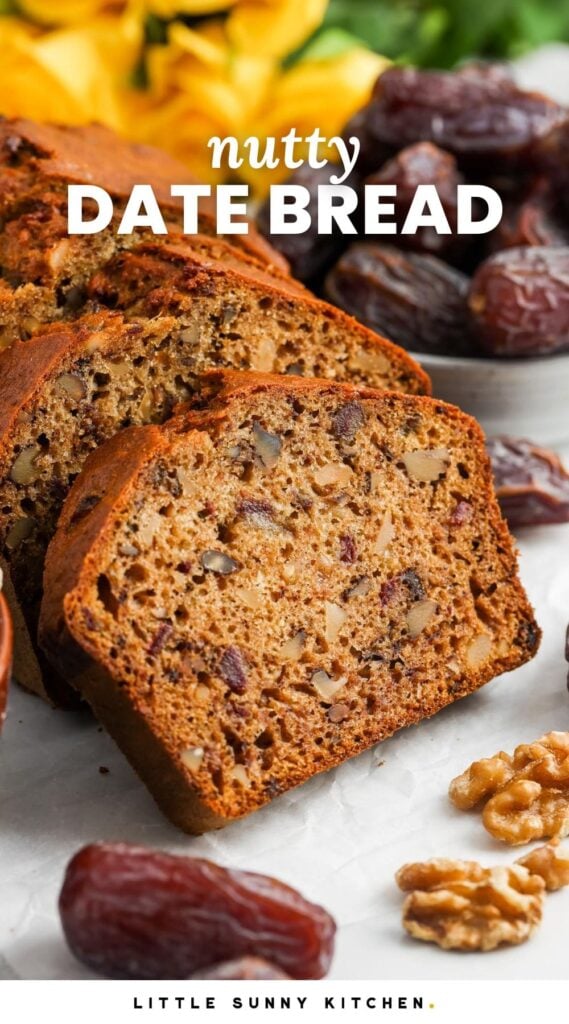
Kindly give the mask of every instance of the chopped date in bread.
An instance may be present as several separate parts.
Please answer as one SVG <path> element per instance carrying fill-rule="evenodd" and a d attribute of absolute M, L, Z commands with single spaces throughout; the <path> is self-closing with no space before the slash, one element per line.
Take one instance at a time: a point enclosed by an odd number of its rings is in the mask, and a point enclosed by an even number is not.
<path fill-rule="evenodd" d="M 248 813 L 286 789 L 360 751 L 403 726 L 419 720 L 532 656 L 540 636 L 516 573 L 515 554 L 492 492 L 490 468 L 478 426 L 457 410 L 434 401 L 316 381 L 219 372 L 209 375 L 210 407 L 170 421 L 167 426 L 128 430 L 90 457 L 67 502 L 47 557 L 41 634 L 47 653 L 89 702 L 150 787 L 163 810 L 182 828 L 199 832 Z M 253 451 L 255 424 L 280 441 L 279 456 L 270 469 L 251 458 L 243 468 L 234 451 Z M 104 497 L 91 514 L 76 522 L 75 512 L 86 492 Z M 270 507 L 270 528 L 242 512 L 253 496 L 264 520 Z M 449 522 L 460 500 L 472 510 L 458 528 Z M 211 496 L 216 514 L 201 517 L 204 492 Z M 176 497 L 165 481 L 175 474 L 182 492 Z M 310 503 L 298 503 L 298 491 L 310 496 Z M 176 566 L 188 563 L 188 573 L 176 572 Z"/>
<path fill-rule="evenodd" d="M 153 237 L 148 229 L 138 229 L 133 235 L 118 235 L 115 227 L 93 236 L 68 236 L 65 214 L 53 206 L 48 196 L 45 201 L 45 212 L 34 211 L 22 214 L 6 223 L 0 236 L 0 269 L 2 276 L 0 291 L 0 350 L 19 338 L 26 340 L 46 323 L 72 320 L 86 310 L 91 276 L 117 254 L 130 249 Z M 157 243 L 174 243 L 190 252 L 201 253 L 212 259 L 266 274 L 268 278 L 288 282 L 288 275 L 273 266 L 267 266 L 259 259 L 219 238 L 200 234 L 187 237 L 179 234 L 179 226 L 175 222 L 168 225 L 168 236 L 155 236 Z M 224 313 L 224 322 L 230 322 L 229 307 Z"/>
<path fill-rule="evenodd" d="M 0 554 L 8 567 L 15 594 L 27 622 L 31 638 L 35 638 L 42 590 L 43 558 L 65 496 L 89 452 L 107 438 L 131 424 L 164 421 L 176 405 L 190 398 L 195 378 L 191 350 L 173 319 L 155 319 L 151 324 L 129 323 L 119 314 L 104 311 L 84 317 L 74 325 L 55 326 L 26 343 L 16 343 L 0 355 Z M 47 693 L 59 702 L 73 696 L 52 679 L 53 673 L 46 673 Z M 89 492 L 74 513 L 78 523 L 98 504 L 99 496 Z M 16 678 L 23 678 L 21 658 L 16 659 Z"/>
<path fill-rule="evenodd" d="M 333 955 L 335 922 L 324 909 L 306 900 L 295 890 L 268 876 L 224 868 L 204 859 L 177 856 L 124 844 L 99 843 L 82 848 L 69 862 L 59 900 L 61 922 L 69 946 L 77 958 L 98 973 L 108 977 L 128 979 L 185 979 L 191 976 L 262 979 L 275 978 L 318 979 L 326 974 Z"/>

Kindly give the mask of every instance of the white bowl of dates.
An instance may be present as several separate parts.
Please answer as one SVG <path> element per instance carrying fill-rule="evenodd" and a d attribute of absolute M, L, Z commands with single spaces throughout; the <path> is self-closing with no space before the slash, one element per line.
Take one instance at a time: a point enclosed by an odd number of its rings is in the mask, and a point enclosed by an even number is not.
<path fill-rule="evenodd" d="M 454 403 L 477 417 L 487 432 L 520 434 L 549 445 L 569 440 L 569 418 L 566 411 L 569 388 L 569 203 L 566 198 L 569 179 L 569 110 L 549 97 L 519 88 L 506 66 L 471 65 L 454 72 L 425 71 L 393 66 L 378 79 L 370 103 L 345 126 L 345 137 L 360 139 L 359 159 L 349 184 L 362 190 L 370 183 L 396 185 L 389 235 L 366 235 L 362 221 L 355 222 L 357 234 L 318 235 L 315 216 L 309 233 L 270 237 L 290 261 L 293 272 L 315 290 L 380 333 L 411 351 L 431 376 L 435 395 Z M 457 187 L 467 183 L 492 186 L 503 202 L 503 217 L 490 234 L 457 233 Z M 400 233 L 419 185 L 435 185 L 449 230 L 443 234 L 426 225 L 411 235 Z M 292 176 L 310 191 L 312 211 L 318 207 L 318 187 L 327 184 L 335 168 L 302 169 Z M 266 213 L 260 212 L 260 226 L 267 233 Z"/>
<path fill-rule="evenodd" d="M 562 355 L 539 359 L 503 361 L 495 359 L 482 359 L 462 357 L 429 355 L 417 352 L 415 356 L 432 379 L 434 395 L 458 406 L 475 417 L 481 424 L 488 435 L 507 433 L 530 438 L 540 444 L 558 446 L 569 441 L 569 356 Z"/>

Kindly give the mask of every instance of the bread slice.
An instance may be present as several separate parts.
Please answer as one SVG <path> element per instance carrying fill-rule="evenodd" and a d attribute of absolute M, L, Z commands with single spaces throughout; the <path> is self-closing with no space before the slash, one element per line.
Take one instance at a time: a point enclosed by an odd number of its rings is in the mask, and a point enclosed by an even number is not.
<path fill-rule="evenodd" d="M 425 394 L 431 390 L 428 377 L 405 351 L 361 325 L 353 317 L 316 298 L 294 279 L 276 278 L 250 263 L 218 257 L 215 241 L 197 237 L 192 248 L 175 240 L 142 243 L 134 250 L 117 255 L 90 279 L 89 294 L 92 302 L 138 316 L 174 315 L 182 326 L 199 337 L 200 343 L 216 351 L 218 364 L 266 372 L 307 375 L 365 383 L 370 386 Z"/>
<path fill-rule="evenodd" d="M 219 373 L 208 384 L 215 396 L 208 409 L 155 426 L 128 429 L 91 455 L 68 497 L 46 561 L 40 637 L 49 658 L 82 695 L 124 751 L 168 817 L 184 830 L 200 833 L 246 815 L 284 791 L 354 755 L 402 727 L 418 721 L 532 657 L 541 635 L 518 578 L 513 544 L 496 502 L 482 431 L 470 417 L 437 401 L 316 380 Z"/>
<path fill-rule="evenodd" d="M 197 180 L 186 165 L 157 148 L 124 140 L 110 129 L 102 125 L 72 126 L 37 123 L 23 118 L 2 119 L 0 123 L 0 218 L 15 213 L 32 198 L 43 199 L 46 191 L 66 199 L 68 184 L 93 184 L 104 188 L 122 207 L 137 183 L 151 184 L 166 219 L 181 223 L 183 206 L 181 198 L 171 197 L 171 184 L 196 184 Z M 285 272 L 289 269 L 287 261 L 256 228 L 252 221 L 248 221 L 249 231 L 244 235 L 233 234 L 228 238 L 233 244 L 268 265 Z M 216 210 L 213 199 L 203 197 L 200 201 L 200 231 L 217 236 Z"/>
<path fill-rule="evenodd" d="M 178 316 L 145 318 L 135 320 L 107 310 L 85 316 L 72 323 L 51 326 L 26 342 L 17 342 L 0 354 L 0 554 L 10 566 L 12 583 L 29 630 L 29 643 L 17 645 L 15 676 L 29 688 L 60 703 L 72 694 L 50 673 L 40 672 L 33 656 L 40 600 L 43 558 L 64 498 L 89 451 L 127 425 L 167 420 L 174 405 L 191 398 L 199 373 L 216 366 L 262 369 L 271 354 L 271 365 L 280 370 L 290 369 L 291 350 L 303 354 L 300 369 L 309 374 L 338 372 L 359 379 L 365 367 L 373 383 L 394 387 L 426 387 L 427 378 L 405 354 L 340 313 L 316 301 L 300 283 L 277 281 L 255 260 L 219 240 L 197 235 L 189 257 L 186 244 L 179 246 L 187 276 L 187 291 L 166 303 Z M 171 260 L 154 259 L 162 274 L 178 280 Z M 301 323 L 315 321 L 321 308 L 324 312 L 312 338 L 306 334 Z M 146 256 L 132 261 L 137 268 Z M 177 310 L 177 300 L 187 312 Z M 345 358 L 351 351 L 354 364 Z M 158 244 L 150 252 L 161 252 Z"/>
<path fill-rule="evenodd" d="M 157 318 L 148 323 L 127 322 L 119 313 L 102 312 L 86 316 L 72 324 L 55 325 L 25 342 L 17 342 L 0 354 L 0 557 L 7 568 L 11 587 L 8 597 L 17 625 L 14 674 L 22 685 L 59 705 L 76 701 L 76 696 L 34 654 L 42 586 L 43 559 L 48 542 L 53 533 L 64 498 L 90 450 L 125 426 L 166 420 L 175 405 L 190 398 L 194 378 L 193 346 L 184 339 L 173 318 Z"/>
<path fill-rule="evenodd" d="M 134 183 L 151 183 L 170 231 L 180 232 L 183 226 L 182 200 L 170 196 L 170 185 L 196 182 L 186 166 L 153 148 L 125 142 L 104 126 L 70 127 L 35 124 L 24 119 L 0 120 L 0 216 L 4 225 L 0 237 L 0 348 L 12 343 L 15 338 L 28 338 L 41 324 L 75 314 L 83 302 L 85 284 L 94 270 L 121 249 L 131 247 L 147 230 L 125 236 L 117 235 L 118 222 Z M 69 236 L 67 230 L 67 186 L 81 183 L 96 184 L 110 193 L 115 202 L 116 215 L 108 229 L 91 236 Z M 249 221 L 247 235 L 229 235 L 230 247 L 251 257 L 274 273 L 286 274 L 289 266 Z M 200 200 L 199 226 L 201 233 L 216 236 L 216 205 L 209 199 Z"/>
<path fill-rule="evenodd" d="M 178 223 L 168 223 L 170 236 L 152 236 L 148 230 L 140 229 L 133 234 L 125 236 L 116 234 L 116 220 L 113 227 L 94 236 L 68 236 L 66 214 L 48 195 L 11 220 L 6 221 L 0 236 L 0 350 L 18 339 L 26 340 L 45 324 L 75 318 L 85 311 L 88 281 L 95 270 L 104 265 L 117 253 L 135 246 L 146 238 L 156 238 L 156 245 L 172 237 L 180 247 L 199 249 L 207 239 L 216 259 L 245 264 L 266 274 L 289 281 L 289 276 L 278 268 L 265 264 L 257 257 L 221 238 L 200 235 L 186 236 L 180 235 Z"/>

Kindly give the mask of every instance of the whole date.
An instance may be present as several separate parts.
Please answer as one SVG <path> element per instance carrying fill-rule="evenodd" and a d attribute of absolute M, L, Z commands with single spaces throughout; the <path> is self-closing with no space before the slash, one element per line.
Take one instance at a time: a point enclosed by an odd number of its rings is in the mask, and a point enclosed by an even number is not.
<path fill-rule="evenodd" d="M 351 246 L 328 275 L 326 282 L 327 297 L 334 303 L 359 319 L 362 323 L 408 349 L 418 352 L 463 354 L 471 351 L 471 344 L 467 304 L 468 278 L 436 257 L 417 253 L 405 253 L 393 247 L 369 242 L 358 242 Z"/>
<path fill-rule="evenodd" d="M 487 448 L 491 459 L 497 496 L 504 516 L 511 527 L 551 524 L 569 522 L 569 474 L 558 457 L 552 452 L 537 446 L 526 440 L 502 436 L 487 438 Z"/>
<path fill-rule="evenodd" d="M 564 351 L 569 348 L 569 246 L 535 246 L 513 248 L 497 253 L 482 263 L 473 278 L 469 296 L 469 306 L 473 319 L 477 340 L 490 355 L 510 357 L 528 357 Z"/>
<path fill-rule="evenodd" d="M 294 979 L 316 979 L 325 976 L 332 958 L 335 929 L 334 921 L 324 909 L 305 900 L 297 891 L 269 877 L 242 871 L 230 870 L 203 859 L 176 856 L 130 845 L 98 843 L 82 848 L 68 865 L 59 901 L 60 916 L 68 945 L 77 958 L 105 977 L 129 979 L 181 979 L 224 962 L 250 956 L 261 958 Z"/>
<path fill-rule="evenodd" d="M 390 68 L 379 77 L 368 110 L 368 132 L 380 142 L 398 149 L 421 140 L 428 140 L 455 154 L 464 165 L 482 166 L 491 157 L 495 164 L 529 166 L 540 161 L 541 154 L 548 141 L 567 120 L 567 113 L 559 104 L 539 93 L 523 91 L 507 75 L 490 73 L 487 68 L 474 66 L 453 73 L 402 67 Z"/>

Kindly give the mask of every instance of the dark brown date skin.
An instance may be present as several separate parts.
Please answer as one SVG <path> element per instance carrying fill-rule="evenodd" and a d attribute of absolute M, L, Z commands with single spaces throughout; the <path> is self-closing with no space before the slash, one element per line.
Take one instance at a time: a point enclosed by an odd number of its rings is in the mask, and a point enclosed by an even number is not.
<path fill-rule="evenodd" d="M 479 344 L 491 355 L 505 357 L 529 357 L 564 351 L 569 348 L 569 246 L 536 246 L 513 248 L 499 252 L 483 262 L 477 270 L 472 281 L 468 302 Z"/>
<path fill-rule="evenodd" d="M 297 891 L 267 876 L 226 869 L 206 860 L 172 855 L 135 846 L 99 843 L 82 848 L 69 862 L 59 900 L 60 917 L 69 947 L 78 959 L 105 977 L 129 979 L 182 979 L 218 963 L 246 956 L 257 956 L 270 962 L 294 979 L 318 979 L 325 975 L 332 959 L 335 923 L 325 910 L 305 900 Z"/>
<path fill-rule="evenodd" d="M 381 141 L 375 137 L 371 129 L 372 117 L 371 113 L 372 105 L 368 104 L 355 113 L 345 126 L 342 135 L 343 140 L 348 144 L 350 139 L 355 137 L 359 143 L 359 151 L 356 168 L 359 175 L 364 176 L 376 171 L 382 167 L 384 163 L 396 154 L 396 148 Z"/>
<path fill-rule="evenodd" d="M 287 180 L 287 184 L 301 185 L 308 189 L 310 198 L 307 210 L 311 218 L 311 226 L 307 231 L 299 234 L 278 234 L 270 232 L 270 205 L 268 200 L 260 209 L 257 222 L 260 231 L 289 262 L 292 275 L 303 282 L 314 285 L 337 259 L 350 240 L 336 228 L 331 235 L 318 234 L 318 185 L 331 185 L 330 176 L 341 172 L 340 167 L 330 163 L 322 168 L 312 168 L 305 164 L 291 175 Z M 357 175 L 351 174 L 343 184 L 349 187 L 357 189 L 359 181 Z"/>
<path fill-rule="evenodd" d="M 497 496 L 504 516 L 511 527 L 555 524 L 569 522 L 569 474 L 556 454 L 546 449 L 541 448 L 526 440 L 502 436 L 487 438 L 487 448 L 491 459 Z"/>
<path fill-rule="evenodd" d="M 403 252 L 393 247 L 369 242 L 359 242 L 352 245 L 341 258 L 326 278 L 326 294 L 330 300 L 369 327 L 411 351 L 438 354 L 465 354 L 472 352 L 466 300 L 468 289 L 468 277 L 433 256 Z"/>
<path fill-rule="evenodd" d="M 494 251 L 522 246 L 560 246 L 569 244 L 569 224 L 556 192 L 547 178 L 541 178 L 534 182 L 521 199 L 506 201 L 502 218 L 500 224 L 490 237 L 490 248 Z"/>
<path fill-rule="evenodd" d="M 428 140 L 455 154 L 465 166 L 478 166 L 491 158 L 493 172 L 498 164 L 524 166 L 538 161 L 548 138 L 568 119 L 565 110 L 552 100 L 538 93 L 522 91 L 504 74 L 494 74 L 485 66 L 447 72 L 401 67 L 390 68 L 380 76 L 375 86 L 368 117 L 368 132 L 381 143 L 400 149 L 421 140 Z"/>
<path fill-rule="evenodd" d="M 281 980 L 289 980 L 289 976 L 273 965 L 261 958 L 248 956 L 214 965 L 201 971 L 197 971 L 191 976 L 191 980 L 247 980 L 252 981 Z"/>
<path fill-rule="evenodd" d="M 426 184 L 435 186 L 452 233 L 448 235 L 438 234 L 433 227 L 422 227 L 412 235 L 398 234 L 393 242 L 397 247 L 406 248 L 435 255 L 445 255 L 459 252 L 465 248 L 467 240 L 465 236 L 457 236 L 457 186 L 465 181 L 458 170 L 455 157 L 429 142 L 422 142 L 405 148 L 373 175 L 367 178 L 365 184 L 393 184 L 398 188 L 394 200 L 396 224 L 400 233 L 418 186 Z"/>

